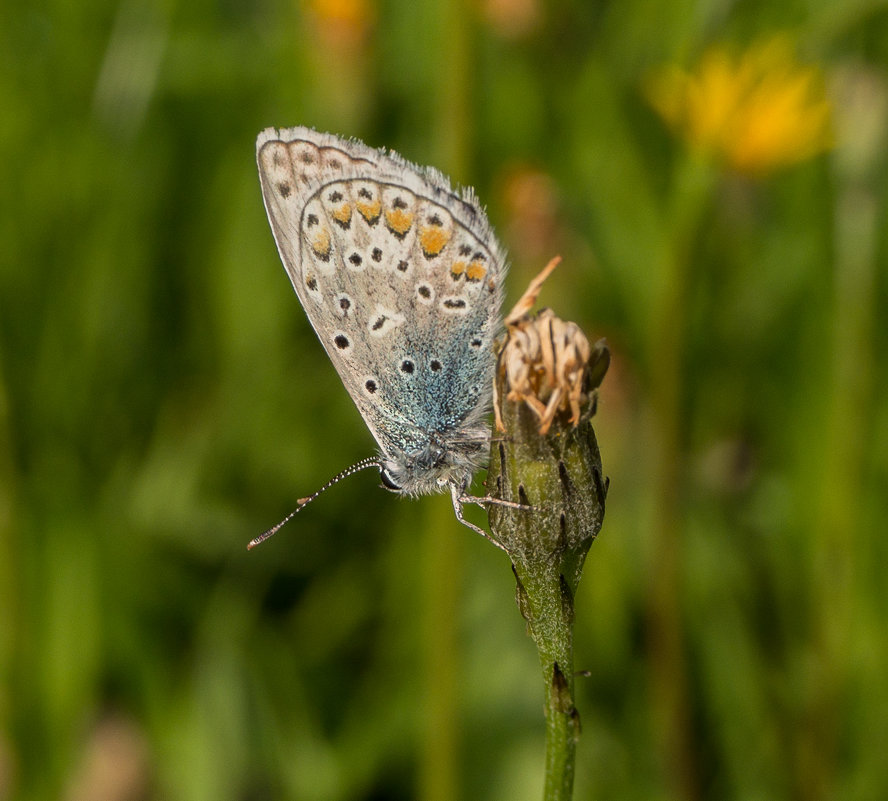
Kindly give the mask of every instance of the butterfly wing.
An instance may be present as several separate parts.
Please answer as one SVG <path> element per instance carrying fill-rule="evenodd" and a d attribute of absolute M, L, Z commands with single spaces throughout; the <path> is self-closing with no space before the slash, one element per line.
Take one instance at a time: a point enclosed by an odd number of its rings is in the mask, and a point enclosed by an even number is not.
<path fill-rule="evenodd" d="M 473 193 L 453 191 L 444 176 L 361 144 L 304 128 L 264 130 L 257 142 L 257 156 L 265 205 L 281 258 L 310 321 L 366 423 L 385 454 L 412 453 L 428 446 L 430 438 L 449 443 L 483 436 L 494 367 L 492 343 L 497 332 L 506 260 Z"/>

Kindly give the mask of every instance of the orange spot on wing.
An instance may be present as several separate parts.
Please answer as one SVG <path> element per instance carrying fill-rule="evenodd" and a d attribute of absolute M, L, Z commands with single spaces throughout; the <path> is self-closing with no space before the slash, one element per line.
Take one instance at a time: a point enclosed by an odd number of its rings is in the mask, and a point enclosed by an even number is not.
<path fill-rule="evenodd" d="M 443 249 L 450 239 L 451 233 L 439 226 L 427 226 L 420 231 L 420 242 L 422 250 L 426 257 L 437 256 Z"/>
<path fill-rule="evenodd" d="M 405 235 L 410 229 L 414 220 L 414 214 L 398 208 L 394 208 L 386 211 L 386 222 L 391 231 L 400 236 Z"/>
<path fill-rule="evenodd" d="M 466 270 L 467 264 L 463 261 L 454 262 L 450 269 L 452 275 L 456 278 L 463 274 Z"/>
<path fill-rule="evenodd" d="M 329 230 L 323 229 L 318 231 L 312 239 L 310 244 L 312 249 L 316 255 L 322 258 L 329 257 L 331 250 L 331 239 Z"/>
<path fill-rule="evenodd" d="M 467 267 L 466 274 L 467 280 L 472 281 L 477 281 L 483 278 L 487 272 L 487 268 L 479 261 L 474 261 Z"/>
<path fill-rule="evenodd" d="M 350 204 L 346 202 L 341 205 L 332 211 L 333 218 L 343 225 L 347 225 L 350 222 L 352 214 L 352 209 Z"/>
<path fill-rule="evenodd" d="M 356 204 L 356 208 L 368 223 L 375 223 L 379 218 L 381 211 L 381 202 L 378 198 L 372 202 L 361 202 L 359 200 Z"/>

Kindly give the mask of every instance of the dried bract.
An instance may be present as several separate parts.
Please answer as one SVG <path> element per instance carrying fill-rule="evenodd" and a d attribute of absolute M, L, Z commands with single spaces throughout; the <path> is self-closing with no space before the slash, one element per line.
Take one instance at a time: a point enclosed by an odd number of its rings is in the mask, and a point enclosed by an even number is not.
<path fill-rule="evenodd" d="M 544 281 L 561 260 L 556 258 L 536 278 L 505 320 L 508 334 L 499 359 L 499 366 L 508 401 L 526 403 L 539 420 L 539 434 L 546 435 L 559 411 L 570 412 L 570 425 L 578 425 L 583 410 L 588 406 L 600 379 L 593 384 L 588 380 L 593 348 L 577 324 L 560 319 L 550 309 L 544 309 L 532 318 L 529 313 Z M 600 367 L 601 358 L 609 360 L 608 352 L 602 341 L 595 345 L 595 364 Z M 499 402 L 495 399 L 496 424 L 499 431 L 504 431 Z"/>

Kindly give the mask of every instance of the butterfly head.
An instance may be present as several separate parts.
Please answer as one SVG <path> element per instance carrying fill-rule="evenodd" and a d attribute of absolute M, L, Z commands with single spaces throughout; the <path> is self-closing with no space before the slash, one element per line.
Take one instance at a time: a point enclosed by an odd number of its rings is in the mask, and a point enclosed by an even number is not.
<path fill-rule="evenodd" d="M 425 447 L 411 452 L 399 451 L 381 454 L 380 463 L 380 476 L 383 487 L 393 492 L 407 496 L 416 496 L 441 492 L 454 485 L 463 488 L 470 484 L 474 472 L 483 465 L 486 453 L 486 439 L 479 438 L 449 442 L 434 438 Z"/>

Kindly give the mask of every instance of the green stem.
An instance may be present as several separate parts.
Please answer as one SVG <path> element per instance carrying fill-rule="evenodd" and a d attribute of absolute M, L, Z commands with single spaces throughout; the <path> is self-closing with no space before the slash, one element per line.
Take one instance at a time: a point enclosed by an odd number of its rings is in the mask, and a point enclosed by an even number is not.
<path fill-rule="evenodd" d="M 546 728 L 545 774 L 544 801 L 568 801 L 572 796 L 575 768 L 575 754 L 579 731 L 579 718 L 574 702 L 572 621 L 573 617 L 573 598 L 565 580 L 557 569 L 540 570 L 538 562 L 514 565 L 518 586 L 519 605 L 527 618 L 530 633 L 538 649 L 544 685 Z"/>
<path fill-rule="evenodd" d="M 809 495 L 819 502 L 812 504 L 811 539 L 816 545 L 812 575 L 830 576 L 830 593 L 825 596 L 819 583 L 812 583 L 815 638 L 819 656 L 820 688 L 809 717 L 815 724 L 805 727 L 799 743 L 798 787 L 806 799 L 823 799 L 835 796 L 843 719 L 851 687 L 854 644 L 867 641 L 860 628 L 859 592 L 864 592 L 855 555 L 868 552 L 867 527 L 861 523 L 860 487 L 865 485 L 868 439 L 874 427 L 872 412 L 872 376 L 877 373 L 873 338 L 877 317 L 879 246 L 883 211 L 878 194 L 864 177 L 839 172 L 841 190 L 835 207 L 835 277 L 831 334 L 832 360 L 830 380 L 826 383 L 827 401 L 821 430 L 822 468 Z"/>
<path fill-rule="evenodd" d="M 580 720 L 574 703 L 573 640 L 574 597 L 587 552 L 602 523 L 606 490 L 596 438 L 589 419 L 592 408 L 577 426 L 558 416 L 547 434 L 539 434 L 539 421 L 523 403 L 505 402 L 500 409 L 507 434 L 492 444 L 487 486 L 494 497 L 523 505 L 522 509 L 491 505 L 488 510 L 492 535 L 509 555 L 517 582 L 516 600 L 539 652 L 544 687 L 546 720 L 545 801 L 569 801 L 572 795 Z M 507 388 L 501 371 L 498 378 L 499 398 L 506 398 Z M 596 349 L 596 364 L 602 365 L 608 359 L 606 349 Z"/>

